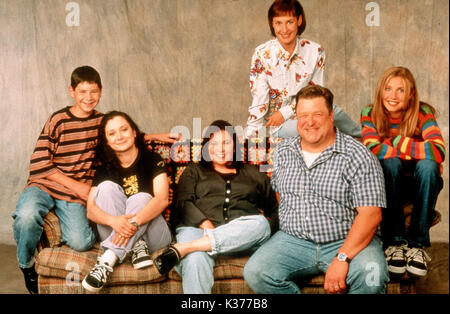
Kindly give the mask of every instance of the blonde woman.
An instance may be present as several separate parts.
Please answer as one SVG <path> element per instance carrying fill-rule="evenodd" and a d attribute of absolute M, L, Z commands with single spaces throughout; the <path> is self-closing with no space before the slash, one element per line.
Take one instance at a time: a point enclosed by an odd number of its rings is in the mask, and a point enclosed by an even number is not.
<path fill-rule="evenodd" d="M 429 229 L 434 217 L 434 209 L 438 195 L 443 186 L 442 173 L 442 165 L 445 155 L 445 148 L 443 139 L 435 117 L 435 109 L 430 105 L 420 101 L 417 85 L 412 74 L 406 67 L 394 67 L 387 70 L 380 79 L 377 86 L 373 105 L 367 106 L 362 112 L 361 119 L 363 143 L 378 157 L 382 166 L 385 178 L 387 202 L 387 207 L 383 211 L 382 233 L 388 267 L 391 274 L 400 276 L 407 272 L 414 276 L 425 276 L 427 272 L 427 263 L 431 260 L 422 248 L 430 246 Z M 407 200 L 411 200 L 414 206 L 409 231 L 405 232 L 403 205 Z"/>

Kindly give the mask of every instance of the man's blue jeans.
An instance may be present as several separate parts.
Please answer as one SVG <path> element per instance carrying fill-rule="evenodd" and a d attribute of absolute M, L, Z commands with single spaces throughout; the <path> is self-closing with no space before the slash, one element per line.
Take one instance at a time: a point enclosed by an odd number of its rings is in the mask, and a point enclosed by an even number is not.
<path fill-rule="evenodd" d="M 278 231 L 251 256 L 244 269 L 244 277 L 247 283 L 255 293 L 276 294 L 298 294 L 302 292 L 296 283 L 304 278 L 326 272 L 337 252 L 345 240 L 324 244 L 318 244 L 288 234 L 282 231 Z M 361 294 L 370 294 L 385 293 L 386 285 L 389 280 L 387 266 L 380 239 L 375 235 L 370 244 L 356 255 L 350 263 L 346 281 L 348 293 Z"/>
<path fill-rule="evenodd" d="M 43 230 L 44 219 L 50 210 L 54 209 L 55 213 L 58 217 L 60 222 L 62 234 L 61 242 L 78 251 L 84 251 L 90 249 L 95 242 L 95 235 L 89 224 L 86 214 L 86 209 L 82 204 L 55 199 L 46 192 L 37 187 L 30 187 L 25 189 L 19 198 L 16 209 L 11 215 L 14 219 L 13 226 L 14 237 L 17 244 L 17 255 L 19 267 L 24 268 L 30 267 L 30 261 L 33 259 L 35 250 L 37 246 Z"/>
<path fill-rule="evenodd" d="M 261 215 L 253 215 L 240 217 L 229 222 L 214 229 L 203 229 L 192 227 L 179 227 L 176 231 L 177 243 L 186 243 L 200 238 L 207 234 L 211 242 L 212 252 L 206 252 L 199 251 L 187 254 L 175 268 L 182 278 L 183 292 L 186 294 L 210 294 L 214 283 L 213 269 L 215 264 L 215 260 L 218 254 L 227 255 L 249 255 L 270 237 L 270 227 L 266 218 Z"/>
<path fill-rule="evenodd" d="M 443 180 L 440 174 L 439 165 L 434 161 L 430 160 L 408 161 L 397 158 L 390 158 L 392 159 L 379 160 L 383 169 L 385 179 L 387 203 L 387 208 L 383 209 L 383 220 L 381 224 L 383 243 L 385 247 L 407 242 L 410 247 L 426 247 L 430 246 L 429 230 L 434 217 L 434 210 L 439 193 L 443 186 Z M 405 219 L 403 211 L 403 206 L 408 200 L 413 202 L 413 210 L 411 218 L 411 222 L 407 234 L 405 234 Z"/>

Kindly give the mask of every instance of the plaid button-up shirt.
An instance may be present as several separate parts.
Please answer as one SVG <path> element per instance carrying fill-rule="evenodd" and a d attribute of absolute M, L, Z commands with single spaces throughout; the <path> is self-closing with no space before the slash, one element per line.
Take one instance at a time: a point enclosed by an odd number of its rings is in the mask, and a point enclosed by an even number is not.
<path fill-rule="evenodd" d="M 277 146 L 274 156 L 274 170 L 271 181 L 272 186 L 280 195 L 281 200 L 279 210 L 280 230 L 297 237 L 318 243 L 327 243 L 345 239 L 357 214 L 357 207 L 364 206 L 386 207 L 386 203 L 384 179 L 382 169 L 377 159 L 363 144 L 336 130 L 336 136 L 335 143 L 324 150 L 309 168 L 305 163 L 301 151 L 299 136 L 285 140 Z"/>

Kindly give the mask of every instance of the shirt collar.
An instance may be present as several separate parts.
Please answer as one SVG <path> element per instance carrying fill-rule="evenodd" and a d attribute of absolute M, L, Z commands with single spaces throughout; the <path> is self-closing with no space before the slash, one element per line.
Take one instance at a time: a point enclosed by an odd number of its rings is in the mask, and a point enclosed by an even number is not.
<path fill-rule="evenodd" d="M 298 37 L 297 35 L 296 41 L 296 45 L 294 50 L 291 56 L 290 56 L 288 51 L 284 49 L 284 48 L 278 40 L 276 37 L 276 40 L 277 42 L 280 50 L 277 56 L 279 60 L 284 60 L 286 61 L 290 59 L 296 55 L 299 55 L 300 41 L 299 35 Z"/>
<path fill-rule="evenodd" d="M 338 128 L 335 128 L 336 133 L 335 137 L 335 141 L 334 144 L 328 147 L 323 152 L 327 151 L 339 153 L 346 153 L 346 141 L 342 132 L 340 132 Z M 301 152 L 300 141 L 301 138 L 298 134 L 298 136 L 287 139 L 285 139 L 289 142 L 287 142 L 288 146 L 292 148 L 295 152 L 301 156 Z"/>

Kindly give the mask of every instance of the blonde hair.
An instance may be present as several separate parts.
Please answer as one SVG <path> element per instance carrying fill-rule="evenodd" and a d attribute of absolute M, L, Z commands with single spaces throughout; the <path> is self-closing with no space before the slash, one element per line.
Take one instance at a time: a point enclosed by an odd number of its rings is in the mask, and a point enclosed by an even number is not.
<path fill-rule="evenodd" d="M 377 130 L 379 136 L 383 139 L 389 137 L 390 130 L 391 126 L 389 120 L 388 110 L 383 106 L 383 93 L 386 86 L 391 79 L 395 77 L 399 77 L 403 79 L 405 87 L 405 95 L 410 95 L 410 98 L 403 114 L 402 120 L 399 126 L 399 135 L 411 137 L 417 133 L 420 106 L 425 103 L 420 102 L 417 88 L 415 80 L 410 70 L 404 67 L 392 67 L 385 71 L 379 80 L 376 89 L 371 116 L 373 122 Z M 428 105 L 431 109 L 434 115 L 434 108 Z"/>

